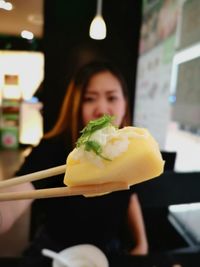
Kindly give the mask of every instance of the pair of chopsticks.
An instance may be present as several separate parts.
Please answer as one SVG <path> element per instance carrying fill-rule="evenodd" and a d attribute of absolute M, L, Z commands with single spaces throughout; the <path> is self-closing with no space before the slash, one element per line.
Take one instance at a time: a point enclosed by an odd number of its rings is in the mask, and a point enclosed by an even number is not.
<path fill-rule="evenodd" d="M 10 192 L 0 193 L 0 201 L 2 201 L 28 199 L 50 198 L 57 197 L 72 196 L 79 195 L 90 196 L 94 196 L 100 194 L 104 194 L 104 193 L 129 189 L 129 184 L 122 182 L 111 182 L 109 183 L 100 184 L 77 186 L 69 186 L 53 188 L 41 189 L 27 191 L 15 192 Z M 16 177 L 6 180 L 0 181 L 0 189 L 5 188 L 11 186 L 18 185 L 23 183 L 30 182 L 47 178 L 57 175 L 65 173 L 66 169 L 66 165 L 60 165 L 62 166 L 55 167 L 40 171 L 21 176 Z"/>

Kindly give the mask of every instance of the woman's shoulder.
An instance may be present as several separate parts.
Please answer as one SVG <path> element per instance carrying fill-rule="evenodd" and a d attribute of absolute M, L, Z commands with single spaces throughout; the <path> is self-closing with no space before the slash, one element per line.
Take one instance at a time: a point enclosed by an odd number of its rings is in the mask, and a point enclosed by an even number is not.
<path fill-rule="evenodd" d="M 55 138 L 53 139 L 42 139 L 40 143 L 37 146 L 33 147 L 31 152 L 25 159 L 24 163 L 18 173 L 18 175 L 22 175 L 28 173 L 38 171 L 49 168 L 64 164 L 65 164 L 67 156 L 70 151 L 69 152 L 69 147 L 66 146 L 63 141 Z"/>

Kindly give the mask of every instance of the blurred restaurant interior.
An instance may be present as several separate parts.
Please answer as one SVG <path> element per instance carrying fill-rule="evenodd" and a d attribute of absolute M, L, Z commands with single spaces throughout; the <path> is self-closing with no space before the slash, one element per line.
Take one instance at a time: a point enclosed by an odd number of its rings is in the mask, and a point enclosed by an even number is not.
<path fill-rule="evenodd" d="M 194 261 L 200 259 L 200 207 L 198 203 L 200 199 L 199 189 L 200 183 L 200 72 L 200 0 L 141 0 L 137 1 L 127 0 L 105 0 L 101 9 L 106 29 L 105 36 L 94 39 L 89 35 L 90 25 L 95 15 L 97 2 L 93 0 L 59 0 L 55 1 L 41 0 L 0 0 L 0 180 L 9 179 L 14 176 L 34 146 L 38 145 L 44 133 L 50 129 L 56 120 L 67 85 L 74 72 L 82 65 L 94 59 L 109 59 L 119 67 L 127 81 L 132 112 L 132 121 L 135 126 L 148 128 L 157 140 L 166 163 L 166 169 L 162 178 L 140 184 L 137 188 L 142 205 L 150 246 L 150 253 L 147 259 L 141 257 L 140 265 L 132 260 L 127 266 L 155 266 L 173 266 L 161 264 L 169 259 L 178 266 L 193 266 Z M 31 210 L 27 210 L 9 232 L 0 236 L 0 263 L 5 258 L 18 258 L 30 240 L 31 222 Z"/>

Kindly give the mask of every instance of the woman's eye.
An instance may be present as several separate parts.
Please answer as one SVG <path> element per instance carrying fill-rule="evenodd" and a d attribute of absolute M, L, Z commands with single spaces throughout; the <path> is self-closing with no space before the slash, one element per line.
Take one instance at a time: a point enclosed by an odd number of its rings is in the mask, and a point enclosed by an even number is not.
<path fill-rule="evenodd" d="M 115 101 L 119 98 L 116 96 L 111 96 L 107 98 L 109 99 L 108 100 L 111 102 Z"/>
<path fill-rule="evenodd" d="M 90 97 L 88 96 L 87 98 L 87 95 L 84 99 L 84 102 L 91 102 L 95 101 L 95 98 L 94 97 Z"/>

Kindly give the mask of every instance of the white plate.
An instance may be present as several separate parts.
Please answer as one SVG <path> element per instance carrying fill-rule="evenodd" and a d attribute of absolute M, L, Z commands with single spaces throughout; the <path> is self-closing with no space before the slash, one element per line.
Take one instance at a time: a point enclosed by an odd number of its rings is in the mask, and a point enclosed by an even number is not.
<path fill-rule="evenodd" d="M 106 267 L 110 266 L 108 260 L 103 252 L 97 247 L 93 245 L 89 244 L 82 244 L 74 246 L 65 249 L 59 252 L 59 254 L 60 254 L 70 262 L 71 262 L 71 266 L 69 267 Z M 57 260 L 53 260 L 53 267 L 62 267 L 62 266 Z"/>

